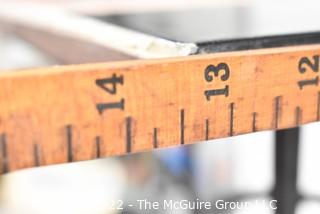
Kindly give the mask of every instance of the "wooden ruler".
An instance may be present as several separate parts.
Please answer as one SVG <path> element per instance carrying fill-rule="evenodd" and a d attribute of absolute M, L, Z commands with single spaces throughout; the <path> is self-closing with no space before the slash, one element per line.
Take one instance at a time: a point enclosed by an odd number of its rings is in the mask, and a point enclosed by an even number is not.
<path fill-rule="evenodd" d="M 13 72 L 0 73 L 0 98 L 1 102 L 0 113 L 0 171 L 4 173 L 22 168 L 77 161 L 150 150 L 165 147 L 231 136 L 265 130 L 283 129 L 320 120 L 320 112 L 319 65 L 320 45 L 301 46 L 222 53 L 156 60 L 138 60 L 112 63 L 55 67 Z"/>

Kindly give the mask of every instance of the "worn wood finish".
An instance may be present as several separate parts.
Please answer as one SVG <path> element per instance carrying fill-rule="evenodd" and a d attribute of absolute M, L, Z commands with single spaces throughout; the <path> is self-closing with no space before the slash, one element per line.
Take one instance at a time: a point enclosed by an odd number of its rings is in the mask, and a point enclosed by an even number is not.
<path fill-rule="evenodd" d="M 150 150 L 165 147 L 265 130 L 289 128 L 319 120 L 320 96 L 318 80 L 320 45 L 280 48 L 235 52 L 157 60 L 136 60 L 132 61 L 48 68 L 15 72 L 5 72 L 0 74 L 0 98 L 1 102 L 0 113 L 0 171 L 6 172 L 29 167 L 77 161 Z"/>

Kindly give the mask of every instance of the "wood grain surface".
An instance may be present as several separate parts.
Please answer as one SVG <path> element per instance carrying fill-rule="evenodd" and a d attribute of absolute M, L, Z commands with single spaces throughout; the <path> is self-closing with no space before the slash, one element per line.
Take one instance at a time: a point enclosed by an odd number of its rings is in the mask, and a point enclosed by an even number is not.
<path fill-rule="evenodd" d="M 319 65 L 320 45 L 254 50 L 155 60 L 139 60 L 98 64 L 66 66 L 0 73 L 0 171 L 4 173 L 23 168 L 92 159 L 143 151 L 149 151 L 153 149 L 231 136 L 259 131 L 289 128 L 319 120 L 320 97 L 319 92 Z"/>

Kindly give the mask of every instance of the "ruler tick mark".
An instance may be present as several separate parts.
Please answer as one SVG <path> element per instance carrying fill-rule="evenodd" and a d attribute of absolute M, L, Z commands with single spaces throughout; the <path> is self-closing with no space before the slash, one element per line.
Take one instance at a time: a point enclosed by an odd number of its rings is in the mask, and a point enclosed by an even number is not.
<path fill-rule="evenodd" d="M 229 131 L 229 136 L 233 136 L 234 132 L 233 134 L 234 131 L 233 129 L 234 129 L 233 125 L 234 127 L 234 103 L 230 103 L 229 107 L 230 109 L 230 116 Z"/>
<path fill-rule="evenodd" d="M 253 119 L 252 124 L 252 131 L 255 132 L 256 132 L 257 128 L 256 130 L 256 122 L 257 112 L 253 112 L 252 115 Z"/>
<path fill-rule="evenodd" d="M 298 105 L 295 110 L 296 124 L 298 127 L 301 123 L 302 115 L 302 111 L 300 107 Z"/>
<path fill-rule="evenodd" d="M 183 108 L 180 112 L 180 144 L 183 145 L 185 144 L 184 134 L 185 124 L 184 126 L 185 122 L 184 114 L 184 110 Z"/>
<path fill-rule="evenodd" d="M 132 121 L 131 117 L 127 117 L 126 120 L 126 152 L 129 153 L 130 153 L 132 148 L 131 149 L 132 145 L 131 145 L 132 143 L 131 128 L 132 128 L 131 126 Z"/>
<path fill-rule="evenodd" d="M 158 148 L 158 144 L 157 133 L 157 128 L 154 128 L 153 135 L 153 146 L 154 148 Z"/>
<path fill-rule="evenodd" d="M 282 96 L 279 96 L 275 97 L 274 113 L 274 129 L 277 129 L 279 126 L 279 122 L 281 115 L 281 106 Z"/>
<path fill-rule="evenodd" d="M 34 154 L 34 162 L 35 166 L 40 166 L 40 149 L 38 144 L 34 144 L 34 152 L 33 150 Z"/>
<path fill-rule="evenodd" d="M 209 119 L 206 119 L 205 135 L 205 140 L 209 140 Z"/>
<path fill-rule="evenodd" d="M 2 169 L 3 167 L 2 171 L 3 173 L 7 173 L 9 171 L 8 164 L 8 158 L 7 147 L 7 143 L 6 134 L 1 134 L 1 139 L 0 137 L 1 143 L 1 148 L 2 152 L 1 152 L 3 164 L 2 162 Z"/>
<path fill-rule="evenodd" d="M 319 122 L 320 118 L 320 91 L 318 92 L 317 101 L 317 119 Z"/>
<path fill-rule="evenodd" d="M 71 125 L 67 125 L 66 127 L 67 135 L 67 158 L 68 162 L 72 162 L 73 160 L 72 144 L 72 127 Z"/>
<path fill-rule="evenodd" d="M 96 146 L 96 158 L 100 158 L 101 156 L 101 137 L 100 136 L 96 136 L 95 140 Z"/>

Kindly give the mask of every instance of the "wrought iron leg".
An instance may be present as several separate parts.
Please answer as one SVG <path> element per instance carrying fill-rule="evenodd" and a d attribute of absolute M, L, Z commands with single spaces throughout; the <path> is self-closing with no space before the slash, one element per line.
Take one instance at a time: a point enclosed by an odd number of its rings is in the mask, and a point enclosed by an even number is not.
<path fill-rule="evenodd" d="M 296 203 L 298 199 L 297 184 L 298 155 L 299 137 L 299 128 L 293 128 L 291 129 L 281 130 L 276 132 L 276 160 L 275 165 L 276 171 L 276 179 L 274 193 L 274 198 L 278 201 L 277 206 L 278 208 L 276 214 L 295 214 L 295 209 Z"/>

